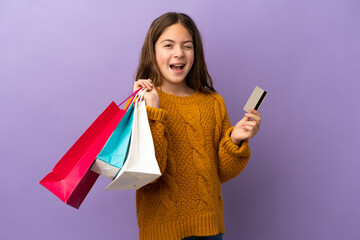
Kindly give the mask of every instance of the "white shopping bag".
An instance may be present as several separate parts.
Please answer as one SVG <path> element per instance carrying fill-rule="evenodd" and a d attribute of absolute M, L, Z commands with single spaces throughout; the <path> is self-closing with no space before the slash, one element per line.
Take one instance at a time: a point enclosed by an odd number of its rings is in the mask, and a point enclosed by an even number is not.
<path fill-rule="evenodd" d="M 143 95 L 145 94 L 146 90 L 141 92 L 139 100 L 135 105 L 132 128 L 130 144 L 128 155 L 122 168 L 115 178 L 104 190 L 136 189 L 138 189 L 158 178 L 161 174 L 155 155 L 155 151 L 152 137 L 147 115 L 145 102 L 143 99 Z"/>

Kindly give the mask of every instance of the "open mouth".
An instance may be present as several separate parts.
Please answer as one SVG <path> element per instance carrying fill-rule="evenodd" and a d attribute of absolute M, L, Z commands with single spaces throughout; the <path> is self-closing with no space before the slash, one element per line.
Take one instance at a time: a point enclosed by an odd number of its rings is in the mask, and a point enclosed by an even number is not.
<path fill-rule="evenodd" d="M 174 70 L 182 70 L 184 68 L 185 64 L 180 64 L 182 65 L 170 65 L 170 68 Z"/>

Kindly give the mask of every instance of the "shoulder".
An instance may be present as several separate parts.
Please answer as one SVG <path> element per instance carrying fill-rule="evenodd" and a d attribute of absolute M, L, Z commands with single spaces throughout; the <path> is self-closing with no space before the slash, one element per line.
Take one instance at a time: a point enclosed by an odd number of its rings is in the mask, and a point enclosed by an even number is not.
<path fill-rule="evenodd" d="M 214 98 L 220 102 L 224 102 L 224 99 L 223 98 L 219 93 L 215 92 L 211 92 L 210 95 Z"/>
<path fill-rule="evenodd" d="M 207 97 L 213 99 L 209 102 L 211 102 L 213 106 L 215 111 L 215 115 L 219 114 L 221 115 L 219 115 L 221 119 L 226 115 L 227 109 L 226 111 L 226 106 L 225 102 L 223 98 L 219 93 L 215 92 L 212 92 L 207 94 Z"/>
<path fill-rule="evenodd" d="M 223 98 L 219 93 L 215 92 L 212 92 L 208 95 L 210 95 L 210 97 L 214 99 L 215 103 L 215 105 L 218 104 L 220 108 L 225 108 L 225 102 Z"/>

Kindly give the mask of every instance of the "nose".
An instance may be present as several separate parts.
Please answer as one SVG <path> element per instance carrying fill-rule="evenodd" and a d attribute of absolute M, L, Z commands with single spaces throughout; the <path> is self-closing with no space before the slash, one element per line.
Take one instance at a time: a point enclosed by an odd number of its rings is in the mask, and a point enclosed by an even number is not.
<path fill-rule="evenodd" d="M 178 46 L 174 48 L 174 57 L 176 58 L 180 58 L 184 56 L 184 52 L 181 46 Z"/>

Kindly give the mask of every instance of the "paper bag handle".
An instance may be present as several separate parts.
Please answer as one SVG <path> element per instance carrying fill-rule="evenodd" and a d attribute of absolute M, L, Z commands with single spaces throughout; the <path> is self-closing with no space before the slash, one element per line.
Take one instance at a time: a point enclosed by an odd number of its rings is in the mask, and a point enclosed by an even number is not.
<path fill-rule="evenodd" d="M 138 102 L 144 101 L 143 100 L 144 96 L 147 91 L 146 87 L 145 89 L 144 87 L 143 92 L 142 90 L 139 94 L 139 98 Z"/>
<path fill-rule="evenodd" d="M 131 97 L 132 97 L 131 101 L 129 102 L 132 102 L 135 96 L 141 89 L 142 88 L 139 89 L 135 91 L 128 97 L 122 102 L 118 105 L 119 107 Z M 127 109 L 130 105 L 130 104 L 126 107 L 126 111 Z"/>

